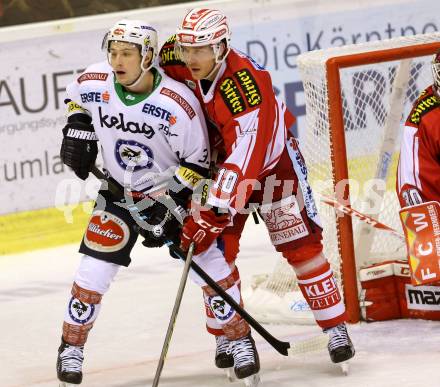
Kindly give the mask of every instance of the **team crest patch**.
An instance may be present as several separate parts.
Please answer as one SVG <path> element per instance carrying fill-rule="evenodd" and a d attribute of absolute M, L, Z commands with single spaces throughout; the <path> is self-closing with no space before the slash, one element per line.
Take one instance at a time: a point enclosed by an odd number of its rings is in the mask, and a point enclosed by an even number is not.
<path fill-rule="evenodd" d="M 83 240 L 85 245 L 92 250 L 100 252 L 112 252 L 120 250 L 127 244 L 130 235 L 128 226 L 122 219 L 106 211 L 94 211 L 91 218 Z"/>
<path fill-rule="evenodd" d="M 69 315 L 73 321 L 79 324 L 85 324 L 89 322 L 93 318 L 95 311 L 95 305 L 91 304 L 85 303 L 76 298 L 72 297 L 69 303 L 68 310 Z"/>
<path fill-rule="evenodd" d="M 132 140 L 123 140 L 121 139 L 116 142 L 115 147 L 115 157 L 121 167 L 125 170 L 127 169 L 133 172 L 143 169 L 151 169 L 154 164 L 154 158 L 153 151 L 149 147 L 145 145 Z"/>
<path fill-rule="evenodd" d="M 300 211 L 298 203 L 295 196 L 290 197 L 269 205 L 265 205 L 261 206 L 261 215 L 265 222 L 269 232 L 272 243 L 277 245 L 295 240 L 297 240 L 310 234 L 305 224 Z"/>
<path fill-rule="evenodd" d="M 234 310 L 228 303 L 223 300 L 220 296 L 216 295 L 208 298 L 209 305 L 214 314 L 216 318 L 222 321 L 226 321 L 227 320 L 231 317 L 234 312 Z"/>

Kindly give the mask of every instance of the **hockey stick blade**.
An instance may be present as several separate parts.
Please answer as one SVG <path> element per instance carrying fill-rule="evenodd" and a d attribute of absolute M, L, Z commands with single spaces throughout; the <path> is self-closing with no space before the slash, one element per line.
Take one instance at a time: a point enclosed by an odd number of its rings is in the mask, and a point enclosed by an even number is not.
<path fill-rule="evenodd" d="M 372 227 L 380 230 L 388 232 L 392 234 L 402 240 L 406 240 L 405 239 L 404 235 L 400 233 L 386 224 L 382 223 L 375 219 L 352 208 L 339 202 L 334 199 L 321 195 L 321 201 L 326 204 L 332 207 L 337 211 L 341 212 L 352 217 L 355 217 L 368 224 Z"/>
<path fill-rule="evenodd" d="M 288 351 L 291 346 L 289 342 L 280 341 L 271 334 L 248 313 L 227 293 L 202 269 L 194 262 L 192 260 L 190 267 L 220 296 L 252 327 L 276 350 L 281 354 L 287 357 L 289 353 Z M 115 184 L 104 175 L 104 173 L 95 166 L 93 166 L 91 171 L 93 175 L 99 179 L 107 182 L 109 191 L 116 197 L 123 197 L 124 193 L 121 187 L 120 187 Z M 172 252 L 182 260 L 186 260 L 186 254 L 177 246 L 171 241 L 165 242 Z"/>

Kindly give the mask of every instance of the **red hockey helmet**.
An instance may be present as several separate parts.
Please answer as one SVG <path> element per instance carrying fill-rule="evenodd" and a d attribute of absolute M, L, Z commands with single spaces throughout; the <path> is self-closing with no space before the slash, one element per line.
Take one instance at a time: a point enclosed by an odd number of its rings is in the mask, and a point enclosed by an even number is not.
<path fill-rule="evenodd" d="M 217 62 L 221 61 L 226 57 L 230 50 L 229 45 L 231 35 L 226 16 L 220 11 L 215 9 L 199 8 L 195 8 L 188 12 L 176 32 L 176 45 L 181 46 L 199 47 L 201 46 L 212 45 Z M 220 60 L 219 55 L 219 45 L 221 41 L 225 42 L 226 48 L 226 53 L 222 54 Z"/>

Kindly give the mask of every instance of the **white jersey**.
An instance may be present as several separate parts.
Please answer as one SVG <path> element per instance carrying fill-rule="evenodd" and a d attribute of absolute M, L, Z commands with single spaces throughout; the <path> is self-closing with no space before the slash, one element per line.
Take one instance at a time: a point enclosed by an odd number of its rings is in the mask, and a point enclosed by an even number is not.
<path fill-rule="evenodd" d="M 70 110 L 83 109 L 92 116 L 92 122 L 100 144 L 105 168 L 116 181 L 137 191 L 148 191 L 155 188 L 174 174 L 179 181 L 191 189 L 191 173 L 177 169 L 181 162 L 193 164 L 206 169 L 210 160 L 208 136 L 202 110 L 198 101 L 189 88 L 183 84 L 173 80 L 158 69 L 153 68 L 154 76 L 153 90 L 148 96 L 130 93 L 114 80 L 112 69 L 106 61 L 89 66 L 74 82 L 67 86 L 67 98 L 75 103 L 68 106 Z"/>

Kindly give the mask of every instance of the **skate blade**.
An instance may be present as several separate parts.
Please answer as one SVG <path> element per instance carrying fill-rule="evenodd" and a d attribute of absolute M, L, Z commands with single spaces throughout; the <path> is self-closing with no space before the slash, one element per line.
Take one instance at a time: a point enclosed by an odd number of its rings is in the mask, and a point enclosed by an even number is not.
<path fill-rule="evenodd" d="M 80 386 L 78 384 L 74 384 L 65 382 L 59 381 L 59 387 L 76 387 Z"/>
<path fill-rule="evenodd" d="M 243 379 L 244 382 L 246 387 L 253 387 L 262 386 L 262 381 L 260 376 L 257 372 L 257 374 L 252 375 L 249 377 Z"/>
<path fill-rule="evenodd" d="M 225 368 L 224 370 L 227 378 L 229 382 L 233 382 L 237 379 L 236 378 L 233 366 L 229 368 Z"/>
<path fill-rule="evenodd" d="M 347 376 L 349 373 L 349 368 L 350 370 L 349 363 L 348 361 L 344 361 L 344 362 L 339 363 L 339 365 L 341 368 L 343 375 Z"/>

